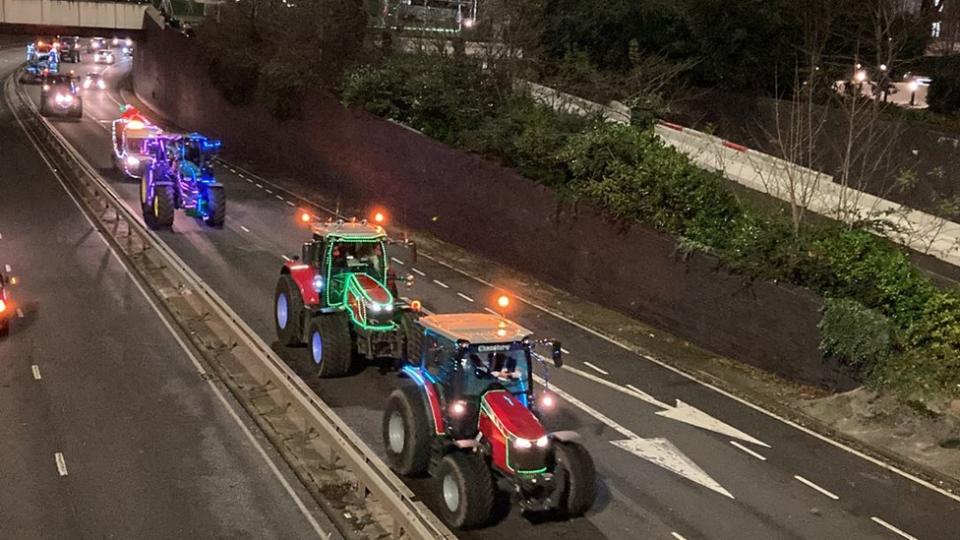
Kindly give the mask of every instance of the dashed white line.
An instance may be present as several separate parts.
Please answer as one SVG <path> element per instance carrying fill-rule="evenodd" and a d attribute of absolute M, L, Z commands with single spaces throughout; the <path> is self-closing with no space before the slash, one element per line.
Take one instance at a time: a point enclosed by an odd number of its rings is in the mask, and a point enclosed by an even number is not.
<path fill-rule="evenodd" d="M 237 173 L 237 176 L 241 178 L 247 178 L 241 173 Z"/>
<path fill-rule="evenodd" d="M 8 273 L 12 272 L 12 269 L 10 265 L 8 264 L 6 264 L 5 267 L 6 272 Z"/>
<path fill-rule="evenodd" d="M 263 189 L 263 186 L 261 184 L 257 183 L 255 183 L 255 186 L 259 188 Z"/>
<path fill-rule="evenodd" d="M 20 317 L 21 319 L 25 317 L 24 313 L 21 308 L 17 308 L 16 312 L 19 319 Z"/>
<path fill-rule="evenodd" d="M 484 307 L 483 309 L 489 313 L 496 316 L 500 316 L 500 314 L 492 309 L 488 307 Z"/>
<path fill-rule="evenodd" d="M 871 517 L 871 520 L 889 530 L 900 536 L 909 540 L 918 540 L 917 538 L 896 527 L 881 519 L 877 517 Z"/>
<path fill-rule="evenodd" d="M 425 277 L 426 275 L 425 273 L 418 269 L 414 267 L 411 267 L 411 270 L 415 273 L 421 276 Z"/>
<path fill-rule="evenodd" d="M 405 265 L 404 261 L 401 260 L 395 257 L 391 257 L 391 260 L 397 264 L 401 265 Z"/>
<path fill-rule="evenodd" d="M 751 449 L 746 447 L 735 441 L 729 441 L 731 445 L 752 456 L 762 461 L 766 461 L 767 458 Z"/>
<path fill-rule="evenodd" d="M 587 361 L 582 362 L 586 366 L 603 375 L 609 375 L 609 372 Z"/>
<path fill-rule="evenodd" d="M 289 201 L 286 201 L 286 204 L 291 207 L 295 207 L 296 206 L 293 202 Z"/>
<path fill-rule="evenodd" d="M 67 467 L 65 461 L 64 455 L 60 452 L 55 452 L 55 460 L 58 471 L 61 477 L 68 475 Z"/>
<path fill-rule="evenodd" d="M 561 348 L 560 347 L 561 351 L 564 354 L 570 354 L 570 351 L 562 347 Z"/>
<path fill-rule="evenodd" d="M 230 172 L 235 174 L 237 173 L 236 169 L 232 168 L 229 168 Z"/>
<path fill-rule="evenodd" d="M 839 500 L 839 496 L 836 495 L 799 475 L 795 475 L 794 478 L 802 483 L 826 496 L 834 500 Z"/>
<path fill-rule="evenodd" d="M 42 378 L 38 365 L 32 365 L 31 368 L 33 376 L 35 380 L 41 380 Z"/>
<path fill-rule="evenodd" d="M 282 259 L 285 261 L 290 262 L 292 259 L 289 257 L 285 255 L 281 255 Z"/>
<path fill-rule="evenodd" d="M 246 227 L 242 225 L 239 227 L 245 232 L 249 233 L 252 231 Z"/>
<path fill-rule="evenodd" d="M 246 178 L 244 179 L 249 183 L 254 183 L 252 179 Z"/>
<path fill-rule="evenodd" d="M 676 532 L 671 532 L 671 535 L 674 539 L 679 540 L 687 540 L 683 536 Z"/>
<path fill-rule="evenodd" d="M 275 198 L 281 201 L 285 201 L 285 200 L 282 196 L 278 195 L 275 195 Z"/>
<path fill-rule="evenodd" d="M 263 188 L 265 192 L 269 194 L 273 194 L 273 191 L 267 188 Z"/>
<path fill-rule="evenodd" d="M 442 282 L 435 279 L 432 281 L 439 286 L 446 289 L 449 289 L 449 286 L 446 284 Z"/>
<path fill-rule="evenodd" d="M 472 298 L 460 292 L 458 292 L 457 295 L 467 301 L 472 303 L 476 301 Z"/>

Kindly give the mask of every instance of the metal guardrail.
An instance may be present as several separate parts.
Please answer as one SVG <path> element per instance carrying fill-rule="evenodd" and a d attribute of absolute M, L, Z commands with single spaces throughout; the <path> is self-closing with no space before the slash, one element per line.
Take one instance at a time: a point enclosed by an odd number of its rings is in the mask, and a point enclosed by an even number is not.
<path fill-rule="evenodd" d="M 15 116 L 33 140 L 58 162 L 60 172 L 100 226 L 149 286 L 206 360 L 264 431 L 304 483 L 320 483 L 323 478 L 338 478 L 353 485 L 372 519 L 397 538 L 438 539 L 456 538 L 375 454 L 225 302 L 171 249 L 141 222 L 139 218 L 113 190 L 107 182 L 49 122 L 40 115 L 22 87 L 15 82 L 19 69 L 5 81 L 5 97 Z"/>

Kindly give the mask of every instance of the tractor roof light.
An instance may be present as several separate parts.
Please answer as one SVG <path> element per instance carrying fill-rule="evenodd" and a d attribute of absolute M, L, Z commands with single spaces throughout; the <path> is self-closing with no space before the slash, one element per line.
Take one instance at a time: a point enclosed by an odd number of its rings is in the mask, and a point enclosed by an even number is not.
<path fill-rule="evenodd" d="M 503 309 L 507 308 L 510 304 L 510 300 L 509 296 L 505 295 L 500 295 L 497 299 L 497 306 Z"/>
<path fill-rule="evenodd" d="M 301 212 L 299 219 L 300 219 L 300 222 L 305 224 L 311 222 L 311 216 L 308 212 L 304 211 L 305 212 Z"/>

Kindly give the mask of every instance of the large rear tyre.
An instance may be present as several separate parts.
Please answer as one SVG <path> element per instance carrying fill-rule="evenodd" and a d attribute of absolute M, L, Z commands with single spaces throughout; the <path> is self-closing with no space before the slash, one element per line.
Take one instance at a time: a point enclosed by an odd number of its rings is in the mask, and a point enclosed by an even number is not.
<path fill-rule="evenodd" d="M 401 352 L 402 359 L 401 366 L 406 363 L 410 363 L 416 365 L 420 364 L 420 356 L 422 347 L 423 333 L 422 329 L 416 324 L 416 315 L 412 312 L 405 312 L 401 314 L 400 327 L 404 341 L 403 349 Z"/>
<path fill-rule="evenodd" d="M 207 188 L 206 203 L 206 213 L 204 217 L 204 221 L 208 226 L 215 227 L 223 227 L 225 221 L 226 209 L 226 196 L 223 186 L 212 186 Z"/>
<path fill-rule="evenodd" d="M 175 209 L 175 196 L 173 186 L 167 185 L 155 185 L 149 206 L 144 209 L 144 213 L 145 221 L 149 228 L 156 230 L 165 228 L 169 228 L 173 225 Z"/>
<path fill-rule="evenodd" d="M 296 346 L 301 344 L 303 305 L 302 295 L 297 285 L 289 275 L 282 275 L 278 281 L 275 291 L 275 326 L 279 342 L 284 346 Z"/>
<path fill-rule="evenodd" d="M 331 378 L 346 375 L 350 370 L 355 353 L 350 327 L 349 315 L 342 312 L 318 315 L 311 321 L 307 344 L 311 359 L 320 378 Z"/>
<path fill-rule="evenodd" d="M 392 392 L 389 396 L 383 418 L 382 432 L 388 464 L 398 474 L 408 476 L 422 475 L 428 468 L 430 455 L 431 423 L 423 397 L 418 387 L 408 382 Z"/>
<path fill-rule="evenodd" d="M 594 504 L 597 494 L 597 483 L 595 467 L 591 457 L 585 448 L 581 444 L 571 441 L 566 442 L 556 441 L 554 450 L 556 467 L 562 470 L 561 478 L 564 483 L 561 487 L 563 491 L 559 501 L 559 511 L 567 517 L 579 517 L 588 511 Z"/>
<path fill-rule="evenodd" d="M 439 507 L 441 519 L 449 526 L 458 529 L 478 527 L 489 521 L 494 502 L 494 491 L 491 473 L 484 460 L 478 453 L 454 452 L 444 457 L 438 466 L 436 478 L 438 482 L 441 499 Z"/>

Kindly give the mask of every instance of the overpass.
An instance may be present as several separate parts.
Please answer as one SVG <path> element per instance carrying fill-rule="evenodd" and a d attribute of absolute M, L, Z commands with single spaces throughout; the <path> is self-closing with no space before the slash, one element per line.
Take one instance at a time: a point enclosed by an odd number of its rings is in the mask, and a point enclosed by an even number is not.
<path fill-rule="evenodd" d="M 0 0 L 0 27 L 4 32 L 17 33 L 36 33 L 40 34 L 63 33 L 86 34 L 98 30 L 122 30 L 127 32 L 138 31 L 142 28 L 144 13 L 150 2 L 145 0 Z"/>

